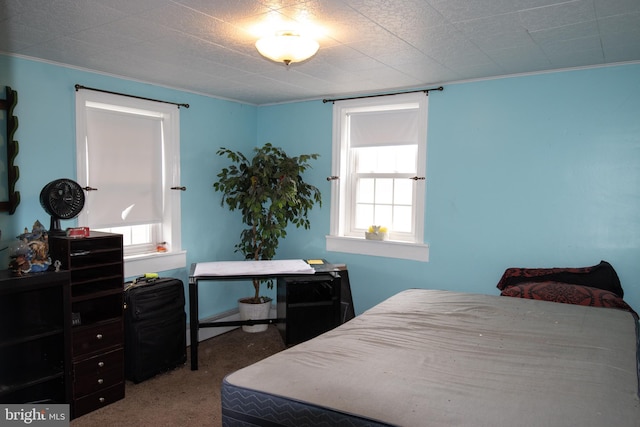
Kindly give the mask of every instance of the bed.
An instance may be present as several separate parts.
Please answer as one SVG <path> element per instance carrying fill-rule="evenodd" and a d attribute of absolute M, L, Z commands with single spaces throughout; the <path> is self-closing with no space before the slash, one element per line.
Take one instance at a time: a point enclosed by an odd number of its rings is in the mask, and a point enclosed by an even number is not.
<path fill-rule="evenodd" d="M 618 307 L 563 304 L 521 296 L 516 298 L 435 290 L 409 289 L 393 296 L 336 329 L 228 375 L 222 383 L 222 416 L 224 426 L 379 426 L 384 425 L 417 426 L 640 426 L 638 352 L 639 341 L 637 317 L 633 311 Z"/>

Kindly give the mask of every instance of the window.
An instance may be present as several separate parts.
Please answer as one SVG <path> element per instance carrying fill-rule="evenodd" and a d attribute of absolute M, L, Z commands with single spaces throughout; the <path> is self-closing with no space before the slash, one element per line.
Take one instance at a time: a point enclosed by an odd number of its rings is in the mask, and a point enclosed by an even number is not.
<path fill-rule="evenodd" d="M 327 250 L 428 261 L 428 245 L 423 244 L 425 194 L 427 114 L 428 99 L 424 92 L 398 95 L 341 101 L 335 101 L 333 116 L 333 176 L 331 207 L 331 231 L 327 239 Z M 371 225 L 384 226 L 390 235 L 387 241 L 365 241 L 365 233 Z"/>
<path fill-rule="evenodd" d="M 179 109 L 173 105 L 87 90 L 76 91 L 77 164 L 79 184 L 96 190 L 86 192 L 85 206 L 79 217 L 79 223 L 96 230 L 118 233 L 123 235 L 126 277 L 136 276 L 151 271 L 158 271 L 185 267 L 187 255 L 181 250 L 180 209 L 180 191 L 170 189 L 180 185 L 179 156 Z"/>

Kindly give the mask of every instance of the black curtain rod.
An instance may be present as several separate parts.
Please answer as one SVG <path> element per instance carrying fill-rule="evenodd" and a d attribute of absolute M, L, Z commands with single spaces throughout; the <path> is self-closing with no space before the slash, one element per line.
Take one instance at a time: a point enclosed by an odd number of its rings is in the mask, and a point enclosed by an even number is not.
<path fill-rule="evenodd" d="M 76 91 L 82 89 L 95 91 L 105 93 L 124 96 L 144 100 L 165 103 L 175 105 L 179 108 L 182 107 L 189 108 L 189 104 L 181 103 L 177 103 L 169 101 L 166 101 L 148 98 L 132 95 L 121 93 L 105 90 L 89 87 L 84 86 L 76 83 L 75 87 Z"/>
<path fill-rule="evenodd" d="M 323 103 L 334 102 L 339 101 L 359 99 L 378 97 L 385 96 L 389 96 L 402 94 L 411 93 L 423 92 L 428 95 L 428 92 L 433 91 L 442 91 L 445 89 L 441 86 L 436 88 L 418 90 L 402 92 L 391 93 L 374 95 L 370 95 L 351 97 L 344 98 L 328 99 L 323 99 Z"/>

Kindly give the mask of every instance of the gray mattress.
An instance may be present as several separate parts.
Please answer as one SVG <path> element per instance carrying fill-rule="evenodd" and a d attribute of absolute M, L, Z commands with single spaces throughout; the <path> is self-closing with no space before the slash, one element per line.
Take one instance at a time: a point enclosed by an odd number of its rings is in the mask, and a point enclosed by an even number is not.
<path fill-rule="evenodd" d="M 430 290 L 411 289 L 397 294 L 340 327 L 227 376 L 222 385 L 223 425 L 303 426 L 308 425 L 344 426 L 381 425 L 424 426 L 605 426 L 640 426 L 640 409 L 637 355 L 637 322 L 630 313 L 618 309 L 588 307 L 514 298 Z"/>

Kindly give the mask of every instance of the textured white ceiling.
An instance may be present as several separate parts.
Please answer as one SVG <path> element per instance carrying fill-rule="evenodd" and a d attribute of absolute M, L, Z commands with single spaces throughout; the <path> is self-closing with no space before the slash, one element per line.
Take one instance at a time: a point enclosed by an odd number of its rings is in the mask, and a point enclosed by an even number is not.
<path fill-rule="evenodd" d="M 640 60 L 640 0 L 255 0 L 0 0 L 0 51 L 59 63 L 193 92 L 259 105 L 300 100 L 431 87 L 449 82 L 540 71 L 626 62 Z M 287 67 L 262 58 L 255 49 L 256 26 L 275 19 L 291 23 L 312 22 L 321 32 L 319 54 L 305 62 Z"/>

